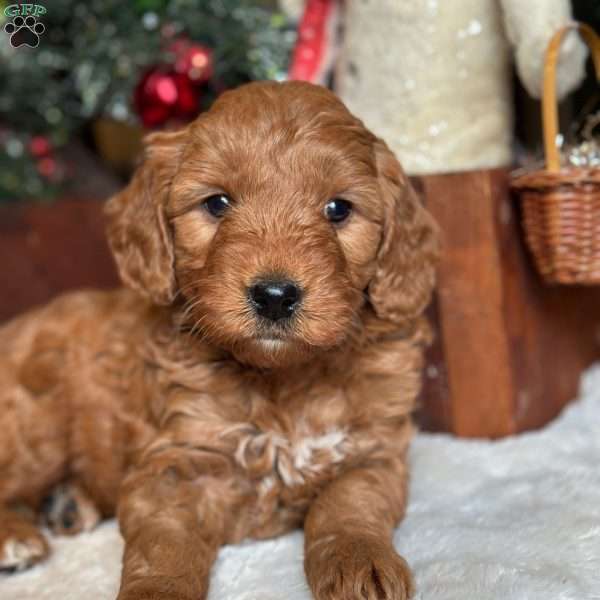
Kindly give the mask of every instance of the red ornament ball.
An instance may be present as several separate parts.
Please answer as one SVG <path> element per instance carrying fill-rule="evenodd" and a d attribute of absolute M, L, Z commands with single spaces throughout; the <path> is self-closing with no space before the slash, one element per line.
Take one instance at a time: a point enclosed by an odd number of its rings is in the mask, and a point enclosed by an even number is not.
<path fill-rule="evenodd" d="M 152 68 L 145 74 L 136 88 L 134 100 L 136 109 L 144 125 L 150 128 L 163 124 L 172 118 L 191 119 L 199 112 L 200 93 L 187 76 L 160 68 Z"/>
<path fill-rule="evenodd" d="M 176 55 L 175 66 L 175 70 L 179 73 L 187 75 L 189 79 L 198 84 L 206 83 L 213 76 L 214 66 L 213 53 L 211 49 L 205 46 L 196 44 L 185 44 L 179 43 L 173 49 Z"/>
<path fill-rule="evenodd" d="M 49 153 L 51 149 L 50 141 L 44 136 L 39 135 L 31 138 L 28 145 L 29 151 L 34 157 L 38 158 L 45 155 Z"/>

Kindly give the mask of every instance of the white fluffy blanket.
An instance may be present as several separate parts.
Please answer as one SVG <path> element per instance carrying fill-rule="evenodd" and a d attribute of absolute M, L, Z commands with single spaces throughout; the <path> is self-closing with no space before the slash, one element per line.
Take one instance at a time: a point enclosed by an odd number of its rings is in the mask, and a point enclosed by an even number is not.
<path fill-rule="evenodd" d="M 600 365 L 585 374 L 580 399 L 544 430 L 495 442 L 458 440 L 445 435 L 420 434 L 414 442 L 411 458 L 413 476 L 408 515 L 394 536 L 395 545 L 411 564 L 416 576 L 418 600 L 585 600 L 600 599 Z M 53 539 L 55 553 L 48 562 L 20 575 L 0 576 L 0 600 L 114 600 L 118 587 L 122 544 L 115 523 L 110 521 L 92 533 L 72 539 Z M 310 600 L 302 569 L 302 533 L 297 532 L 275 540 L 223 548 L 213 573 L 209 600 Z"/>

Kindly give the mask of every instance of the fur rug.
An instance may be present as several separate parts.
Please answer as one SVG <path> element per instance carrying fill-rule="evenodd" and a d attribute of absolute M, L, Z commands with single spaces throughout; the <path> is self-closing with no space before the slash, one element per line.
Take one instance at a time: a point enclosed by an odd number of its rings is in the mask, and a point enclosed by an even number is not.
<path fill-rule="evenodd" d="M 394 537 L 397 549 L 407 558 L 416 575 L 418 599 L 437 600 L 587 600 L 600 599 L 600 365 L 585 373 L 580 400 L 569 407 L 558 419 L 543 430 L 495 442 L 458 440 L 445 435 L 419 434 L 412 448 L 412 486 L 408 515 Z M 113 600 L 117 593 L 122 545 L 115 522 L 107 522 L 91 534 L 53 540 L 55 553 L 48 562 L 25 573 L 10 576 L 0 575 L 0 599 L 5 600 Z M 214 569 L 209 600 L 311 600 L 302 571 L 302 533 L 297 532 L 275 540 L 224 548 Z"/>

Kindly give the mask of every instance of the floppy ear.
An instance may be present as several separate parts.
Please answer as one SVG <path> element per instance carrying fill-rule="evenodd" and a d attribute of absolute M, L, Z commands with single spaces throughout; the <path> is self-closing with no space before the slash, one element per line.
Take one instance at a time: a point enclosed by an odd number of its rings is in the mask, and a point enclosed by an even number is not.
<path fill-rule="evenodd" d="M 126 188 L 108 201 L 105 207 L 105 214 L 108 220 L 107 234 L 110 247 L 115 258 L 121 279 L 128 286 L 157 304 L 166 305 L 171 303 L 176 293 L 173 250 L 170 230 L 165 213 L 165 209 L 172 181 L 177 170 L 186 135 L 186 130 L 174 132 L 154 133 L 144 139 L 145 148 L 143 160 Z"/>
<path fill-rule="evenodd" d="M 379 139 L 375 144 L 376 159 L 380 191 L 384 207 L 383 235 L 378 254 L 375 274 L 369 285 L 369 295 L 371 303 L 378 317 L 397 324 L 404 324 L 422 313 L 429 301 L 435 282 L 435 266 L 439 249 L 437 227 L 429 213 L 425 210 L 396 158 L 383 141 Z"/>

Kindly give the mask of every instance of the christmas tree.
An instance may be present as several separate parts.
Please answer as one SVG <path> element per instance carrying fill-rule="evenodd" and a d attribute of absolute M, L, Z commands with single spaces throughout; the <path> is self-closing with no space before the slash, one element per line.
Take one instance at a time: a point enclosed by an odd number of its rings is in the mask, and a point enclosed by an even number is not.
<path fill-rule="evenodd" d="M 260 2 L 236 0 L 135 0 L 126 3 L 115 0 L 54 0 L 38 10 L 37 16 L 16 13 L 16 6 L 0 0 L 0 29 L 0 82 L 0 201 L 26 197 L 44 197 L 57 192 L 69 177 L 56 151 L 82 132 L 94 120 L 107 117 L 120 122 L 141 125 L 146 129 L 170 126 L 190 120 L 207 107 L 219 92 L 251 80 L 283 78 L 294 36 L 282 15 Z M 33 42 L 24 41 L 23 32 L 33 36 Z"/>

